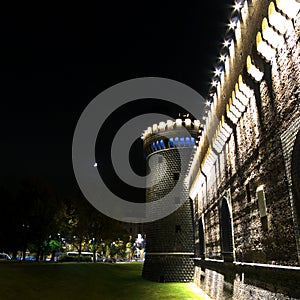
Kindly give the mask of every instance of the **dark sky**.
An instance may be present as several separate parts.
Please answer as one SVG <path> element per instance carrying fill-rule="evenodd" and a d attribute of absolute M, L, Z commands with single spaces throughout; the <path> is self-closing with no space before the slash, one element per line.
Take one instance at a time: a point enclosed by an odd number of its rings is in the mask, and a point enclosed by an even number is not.
<path fill-rule="evenodd" d="M 187 84 L 205 97 L 208 91 L 209 84 L 231 10 L 232 1 L 213 0 L 207 1 L 192 1 L 179 2 L 167 1 L 118 1 L 111 1 L 107 4 L 100 3 L 96 6 L 79 5 L 50 7 L 14 7 L 0 12 L 0 31 L 1 45 L 0 49 L 1 111 L 1 179 L 4 183 L 7 177 L 38 176 L 50 181 L 60 189 L 68 193 L 73 191 L 77 186 L 73 171 L 71 154 L 73 133 L 79 116 L 89 102 L 102 91 L 111 86 L 122 81 L 138 77 L 154 76 L 170 78 Z"/>

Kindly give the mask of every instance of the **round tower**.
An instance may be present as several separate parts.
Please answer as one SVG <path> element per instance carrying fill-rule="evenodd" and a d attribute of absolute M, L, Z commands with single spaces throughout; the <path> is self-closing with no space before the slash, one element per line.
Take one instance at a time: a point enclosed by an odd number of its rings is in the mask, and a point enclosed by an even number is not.
<path fill-rule="evenodd" d="M 189 200 L 189 184 L 187 180 L 188 168 L 190 160 L 197 143 L 200 130 L 200 122 L 183 116 L 183 118 L 179 118 L 174 121 L 161 122 L 150 127 L 145 131 L 142 137 L 144 141 L 144 151 L 146 155 L 148 176 L 147 178 L 146 201 L 149 202 L 156 201 L 169 195 L 169 201 L 164 201 L 159 203 L 156 207 L 157 210 L 174 211 L 165 217 L 146 224 L 145 228 L 146 236 L 146 256 L 142 274 L 143 278 L 154 281 L 165 282 L 183 282 L 192 281 L 194 272 L 194 243 L 192 206 Z"/>

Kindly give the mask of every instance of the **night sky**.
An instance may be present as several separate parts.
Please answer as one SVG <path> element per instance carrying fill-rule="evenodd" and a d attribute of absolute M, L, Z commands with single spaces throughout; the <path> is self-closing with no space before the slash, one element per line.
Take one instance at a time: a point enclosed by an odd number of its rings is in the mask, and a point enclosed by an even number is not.
<path fill-rule="evenodd" d="M 87 104 L 102 91 L 122 81 L 138 77 L 152 76 L 169 78 L 187 84 L 205 97 L 207 93 L 230 13 L 232 1 L 211 0 L 206 2 L 198 0 L 182 2 L 164 1 L 136 1 L 100 3 L 96 6 L 79 5 L 50 7 L 14 7 L 0 12 L 0 23 L 1 51 L 0 55 L 1 97 L 1 183 L 5 184 L 12 178 L 27 176 L 37 176 L 49 181 L 65 194 L 71 193 L 78 188 L 72 166 L 72 138 L 77 121 Z"/>

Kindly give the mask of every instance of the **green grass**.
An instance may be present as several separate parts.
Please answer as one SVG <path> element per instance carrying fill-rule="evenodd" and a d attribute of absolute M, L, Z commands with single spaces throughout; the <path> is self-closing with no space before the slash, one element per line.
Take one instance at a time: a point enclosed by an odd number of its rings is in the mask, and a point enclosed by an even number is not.
<path fill-rule="evenodd" d="M 31 300 L 37 299 L 41 300 L 50 299 L 56 300 L 95 299 L 108 300 L 112 299 L 125 300 L 140 300 L 138 299 L 149 300 L 155 299 L 164 300 L 174 300 L 203 299 L 190 289 L 190 283 L 158 283 L 145 280 L 141 278 L 143 263 L 109 264 L 99 263 L 95 264 L 89 263 L 6 263 L 0 264 L 0 300 L 18 299 Z"/>

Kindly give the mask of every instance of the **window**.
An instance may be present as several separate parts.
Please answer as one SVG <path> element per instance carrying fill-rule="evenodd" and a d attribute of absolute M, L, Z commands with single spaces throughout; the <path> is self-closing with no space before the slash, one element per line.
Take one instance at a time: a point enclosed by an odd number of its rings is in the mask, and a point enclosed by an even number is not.
<path fill-rule="evenodd" d="M 221 249 L 224 261 L 232 261 L 233 259 L 233 246 L 232 225 L 232 221 L 228 205 L 227 200 L 224 196 L 221 200 L 220 207 L 220 221 L 221 245 Z"/>
<path fill-rule="evenodd" d="M 187 146 L 191 146 L 191 139 L 188 137 L 186 137 L 185 140 L 185 145 Z"/>
<path fill-rule="evenodd" d="M 185 144 L 185 138 L 184 137 L 180 137 L 180 146 L 184 146 Z"/>
<path fill-rule="evenodd" d="M 268 222 L 267 211 L 265 195 L 264 190 L 264 186 L 262 185 L 258 187 L 257 188 L 256 192 L 258 203 L 258 207 L 261 221 L 262 227 L 263 230 L 266 231 L 268 230 Z"/>
<path fill-rule="evenodd" d="M 176 146 L 178 146 L 179 142 L 179 138 L 177 137 L 175 137 L 174 141 Z"/>
<path fill-rule="evenodd" d="M 161 149 L 159 141 L 156 141 L 156 147 L 159 151 Z"/>
<path fill-rule="evenodd" d="M 263 185 L 262 185 L 257 188 L 256 193 L 258 202 L 258 206 L 260 215 L 261 218 L 266 216 L 267 214 L 266 203 L 265 198 L 264 189 Z"/>

